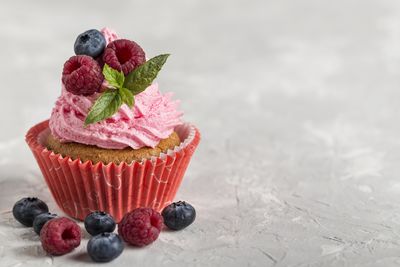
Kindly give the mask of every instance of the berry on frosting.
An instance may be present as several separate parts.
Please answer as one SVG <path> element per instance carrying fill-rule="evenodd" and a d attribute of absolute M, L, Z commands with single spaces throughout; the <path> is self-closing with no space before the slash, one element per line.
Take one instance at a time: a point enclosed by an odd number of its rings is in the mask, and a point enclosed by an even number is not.
<path fill-rule="evenodd" d="M 116 70 L 121 71 L 122 70 L 125 75 L 129 74 L 133 70 L 142 64 L 146 61 L 144 52 L 142 48 L 136 43 L 132 41 L 124 39 L 118 39 L 108 44 L 103 54 L 103 61 L 111 67 Z"/>
<path fill-rule="evenodd" d="M 81 241 L 81 230 L 79 226 L 73 221 L 64 217 L 56 218 L 49 221 L 44 225 L 40 233 L 40 238 L 42 245 L 43 249 L 47 252 L 52 255 L 62 255 L 71 252 L 75 248 L 79 246 Z"/>
<path fill-rule="evenodd" d="M 78 36 L 75 42 L 74 47 L 74 51 L 76 55 L 87 55 L 93 57 L 93 58 L 97 57 L 102 54 L 103 51 L 106 45 L 106 40 L 102 33 L 100 31 L 93 29 L 86 31 Z"/>
<path fill-rule="evenodd" d="M 13 213 L 14 218 L 22 224 L 26 226 L 31 227 L 36 216 L 43 213 L 48 212 L 48 207 L 45 202 L 37 198 L 31 197 L 26 197 L 28 198 L 23 198 L 17 202 L 15 204 L 12 211 Z"/>
<path fill-rule="evenodd" d="M 126 214 L 121 221 L 118 226 L 118 232 L 121 237 L 128 243 L 135 246 L 145 246 L 150 244 L 155 241 L 158 237 L 162 227 L 163 223 L 163 219 L 161 215 L 153 209 L 149 208 L 138 208 Z"/>
<path fill-rule="evenodd" d="M 77 56 L 73 56 L 65 62 L 62 75 L 62 81 L 67 91 L 72 93 L 76 95 L 82 95 L 87 96 L 99 91 L 99 90 L 104 79 L 101 68 L 98 63 L 92 57 L 84 55 L 79 55 Z"/>

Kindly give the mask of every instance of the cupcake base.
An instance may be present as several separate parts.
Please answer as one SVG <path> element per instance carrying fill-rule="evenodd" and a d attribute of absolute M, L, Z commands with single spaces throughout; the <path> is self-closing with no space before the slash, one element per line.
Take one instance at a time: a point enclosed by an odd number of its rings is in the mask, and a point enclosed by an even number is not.
<path fill-rule="evenodd" d="M 44 121 L 31 128 L 26 135 L 26 140 L 34 155 L 50 190 L 59 207 L 68 215 L 77 219 L 83 220 L 88 213 L 97 210 L 105 211 L 111 214 L 117 221 L 121 220 L 124 214 L 138 207 L 150 207 L 159 211 L 172 202 L 180 185 L 191 158 L 200 140 L 200 132 L 192 125 L 186 123 L 177 127 L 175 131 L 179 137 L 181 143 L 173 149 L 152 158 L 130 163 L 123 162 L 119 164 L 99 162 L 95 164 L 90 161 L 83 161 L 62 156 L 46 149 L 46 141 L 49 134 L 48 121 Z"/>
<path fill-rule="evenodd" d="M 55 153 L 60 154 L 63 156 L 68 156 L 72 159 L 79 159 L 82 161 L 86 161 L 90 160 L 94 163 L 102 162 L 106 164 L 112 162 L 119 164 L 123 162 L 130 163 L 133 161 L 140 161 L 151 158 L 153 156 L 158 156 L 162 153 L 164 153 L 169 149 L 173 150 L 175 146 L 179 146 L 181 141 L 177 133 L 173 132 L 168 138 L 161 140 L 159 144 L 154 148 L 146 147 L 138 149 L 127 148 L 123 149 L 106 149 L 95 146 L 82 144 L 71 142 L 67 143 L 63 143 L 56 139 L 53 135 L 49 134 L 46 141 L 46 147 Z"/>

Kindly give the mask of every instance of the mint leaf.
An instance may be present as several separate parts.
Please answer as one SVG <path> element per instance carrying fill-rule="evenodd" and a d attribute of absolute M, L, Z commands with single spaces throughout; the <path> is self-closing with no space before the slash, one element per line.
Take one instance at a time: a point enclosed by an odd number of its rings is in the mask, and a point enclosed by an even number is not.
<path fill-rule="evenodd" d="M 115 113 L 116 113 L 119 108 L 122 104 L 121 97 L 118 90 L 108 90 L 101 95 L 96 101 L 91 108 L 87 116 L 85 121 L 85 125 L 86 125 L 98 122 L 110 117 Z"/>
<path fill-rule="evenodd" d="M 96 101 L 91 108 L 85 120 L 85 126 L 94 123 L 98 122 L 110 117 L 115 114 L 123 103 L 127 104 L 131 109 L 134 105 L 134 95 L 144 91 L 153 81 L 156 77 L 169 56 L 169 54 L 162 54 L 149 60 L 130 73 L 125 77 L 122 71 L 118 71 L 105 64 L 103 68 L 103 74 L 109 85 L 116 89 L 110 89 L 104 92 Z"/>
<path fill-rule="evenodd" d="M 138 94 L 146 89 L 152 82 L 157 76 L 158 72 L 159 72 L 166 61 L 169 55 L 170 54 L 163 54 L 155 57 L 147 61 L 131 72 L 126 76 L 123 86 L 131 91 L 134 95 Z"/>
<path fill-rule="evenodd" d="M 118 89 L 119 88 L 124 84 L 125 77 L 122 71 L 119 71 L 112 68 L 107 64 L 105 64 L 103 68 L 103 74 L 108 83 L 112 86 Z"/>
<path fill-rule="evenodd" d="M 123 103 L 127 104 L 130 108 L 132 108 L 134 104 L 134 96 L 131 91 L 126 88 L 121 87 L 119 90 L 119 93 L 121 97 Z"/>

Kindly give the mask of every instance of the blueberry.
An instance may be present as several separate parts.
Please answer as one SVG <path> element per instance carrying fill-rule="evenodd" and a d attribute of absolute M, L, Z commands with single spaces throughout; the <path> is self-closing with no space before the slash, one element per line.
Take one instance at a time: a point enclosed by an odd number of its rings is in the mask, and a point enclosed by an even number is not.
<path fill-rule="evenodd" d="M 17 221 L 18 221 L 22 224 L 29 227 L 32 227 L 34 219 L 38 215 L 49 211 L 47 206 L 46 203 L 39 199 L 34 197 L 26 197 L 28 198 L 23 198 L 14 204 L 13 211 L 13 215 Z"/>
<path fill-rule="evenodd" d="M 97 235 L 101 233 L 108 232 L 112 232 L 116 229 L 116 224 L 112 216 L 105 212 L 100 211 L 96 211 L 91 213 L 86 217 L 84 222 L 85 228 L 89 234 L 93 235 L 91 236 Z"/>
<path fill-rule="evenodd" d="M 113 233 L 102 233 L 95 236 L 90 239 L 87 245 L 87 251 L 92 260 L 96 262 L 107 262 L 111 261 L 116 258 L 121 254 L 124 249 L 124 246 L 121 238 L 117 234 Z"/>
<path fill-rule="evenodd" d="M 169 205 L 163 209 L 162 214 L 164 220 L 164 224 L 169 228 L 173 230 L 180 230 L 185 228 L 194 222 L 196 216 L 196 212 L 193 206 L 188 203 L 183 201 L 178 201 L 180 202 L 175 202 Z"/>
<path fill-rule="evenodd" d="M 42 228 L 46 222 L 57 217 L 57 216 L 58 215 L 47 212 L 48 213 L 44 213 L 37 215 L 33 222 L 33 228 L 35 232 L 39 235 Z"/>
<path fill-rule="evenodd" d="M 90 56 L 94 58 L 98 56 L 103 52 L 106 45 L 106 41 L 105 38 L 101 32 L 97 30 L 93 29 L 92 29 L 80 34 L 77 38 L 74 45 L 74 50 L 76 55 L 86 55 Z"/>

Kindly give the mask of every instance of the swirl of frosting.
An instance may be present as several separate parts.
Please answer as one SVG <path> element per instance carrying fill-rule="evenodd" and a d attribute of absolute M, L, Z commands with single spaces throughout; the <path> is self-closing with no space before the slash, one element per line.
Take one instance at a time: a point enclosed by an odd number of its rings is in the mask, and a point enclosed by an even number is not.
<path fill-rule="evenodd" d="M 184 114 L 178 110 L 179 101 L 172 101 L 172 93 L 161 94 L 156 83 L 151 85 L 143 92 L 135 96 L 135 106 L 131 109 L 127 105 L 123 104 L 115 115 L 105 120 L 97 123 L 84 126 L 84 121 L 91 107 L 100 94 L 99 93 L 89 96 L 85 96 L 75 95 L 66 91 L 63 85 L 61 95 L 56 102 L 51 115 L 49 125 L 52 134 L 62 142 L 75 142 L 83 144 L 92 145 L 108 149 L 122 149 L 128 147 L 135 149 L 146 147 L 155 147 L 161 140 L 170 136 L 176 126 L 182 123 L 181 116 Z"/>
<path fill-rule="evenodd" d="M 119 38 L 116 32 L 113 30 L 109 28 L 106 27 L 100 30 L 100 31 L 103 35 L 105 38 L 107 46 L 110 42 L 111 42 L 115 40 L 119 39 Z"/>

